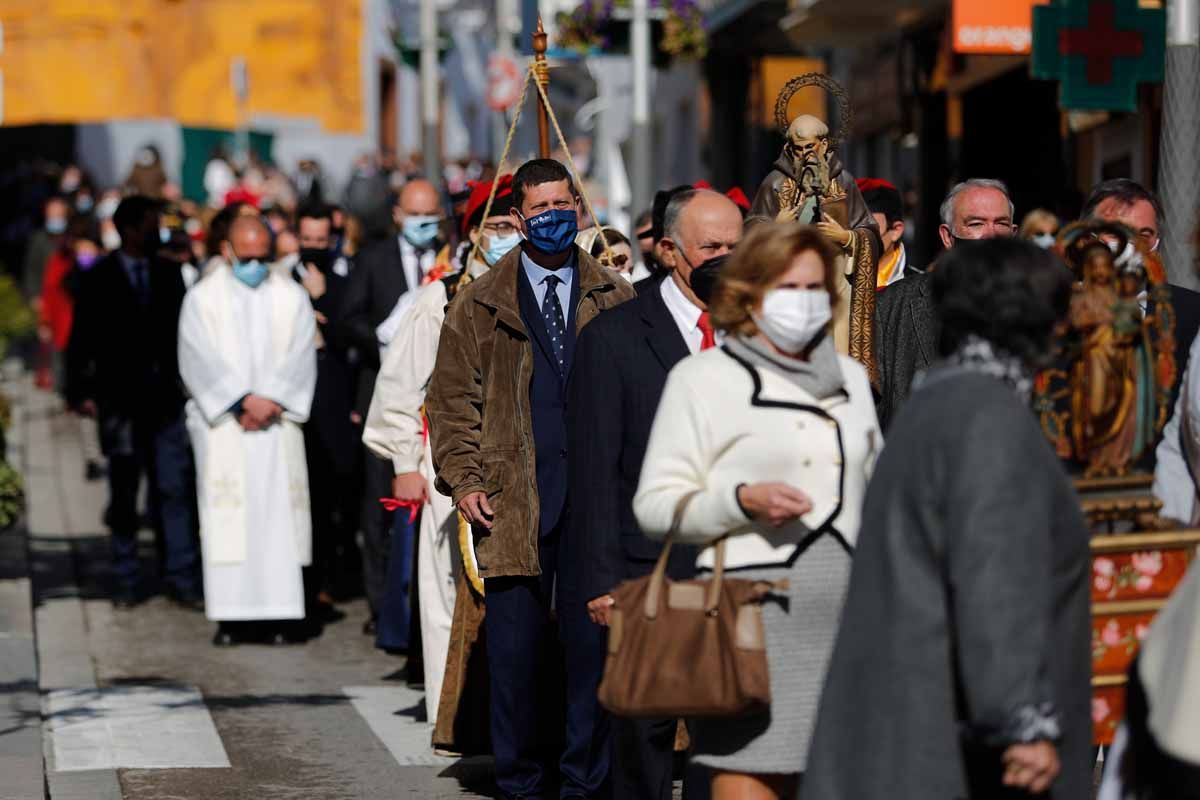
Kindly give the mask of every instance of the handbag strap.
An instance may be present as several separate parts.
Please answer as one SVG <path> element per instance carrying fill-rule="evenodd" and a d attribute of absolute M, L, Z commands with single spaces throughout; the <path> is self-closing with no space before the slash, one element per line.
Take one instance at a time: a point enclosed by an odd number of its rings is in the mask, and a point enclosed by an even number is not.
<path fill-rule="evenodd" d="M 700 490 L 694 490 L 682 496 L 676 505 L 673 514 L 671 527 L 664 541 L 664 545 L 652 572 L 644 604 L 644 615 L 648 620 L 656 617 L 663 585 L 665 581 L 665 577 L 669 554 L 681 524 L 682 518 L 687 506 L 694 496 L 698 494 Z"/>
<path fill-rule="evenodd" d="M 727 537 L 723 536 L 716 542 L 713 575 L 708 587 L 708 595 L 705 606 L 706 615 L 716 616 L 722 587 L 725 563 Z"/>

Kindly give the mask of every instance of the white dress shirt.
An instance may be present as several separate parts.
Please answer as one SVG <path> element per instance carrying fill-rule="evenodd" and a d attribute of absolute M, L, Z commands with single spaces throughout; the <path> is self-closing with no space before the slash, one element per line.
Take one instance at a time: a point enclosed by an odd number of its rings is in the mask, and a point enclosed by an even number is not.
<path fill-rule="evenodd" d="M 698 325 L 702 310 L 691 302 L 677 285 L 673 277 L 669 274 L 661 283 L 661 294 L 667 308 L 677 325 L 690 352 L 694 354 L 700 351 L 703 339 L 703 333 Z"/>
<path fill-rule="evenodd" d="M 1200 439 L 1197 435 L 1200 419 L 1200 361 L 1192 361 L 1200 357 L 1200 337 L 1196 337 L 1190 348 L 1188 366 L 1183 375 L 1177 400 L 1171 417 L 1164 428 L 1162 438 L 1156 449 L 1156 463 L 1153 488 L 1153 495 L 1163 503 L 1161 516 L 1181 520 L 1186 526 L 1194 519 L 1196 501 L 1200 491 L 1191 464 L 1200 464 Z"/>
<path fill-rule="evenodd" d="M 539 309 L 544 303 L 547 291 L 547 278 L 553 276 L 557 278 L 556 292 L 565 320 L 569 325 L 573 318 L 573 314 L 570 308 L 570 299 L 572 286 L 577 270 L 572 260 L 562 267 L 556 270 L 549 270 L 538 265 L 522 251 L 521 262 L 524 270 L 533 290 Z"/>
<path fill-rule="evenodd" d="M 435 267 L 437 252 L 433 247 L 420 252 L 401 234 L 398 239 L 407 286 L 410 292 L 421 286 L 422 279 Z"/>
<path fill-rule="evenodd" d="M 436 266 L 436 251 L 431 248 L 420 252 L 418 258 L 418 251 L 401 235 L 398 239 L 408 291 L 401 295 L 396 305 L 385 320 L 376 328 L 376 337 L 381 349 L 388 346 L 412 303 L 417 289 L 421 288 L 423 278 Z M 340 263 L 345 268 L 345 259 L 339 258 L 334 267 L 335 274 Z"/>

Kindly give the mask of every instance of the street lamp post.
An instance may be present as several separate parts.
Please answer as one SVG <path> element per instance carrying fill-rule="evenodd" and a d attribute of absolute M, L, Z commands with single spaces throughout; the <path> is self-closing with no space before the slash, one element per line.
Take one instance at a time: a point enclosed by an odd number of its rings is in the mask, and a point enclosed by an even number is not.
<path fill-rule="evenodd" d="M 1200 135 L 1200 39 L 1200 0 L 1167 0 L 1167 31 L 1164 96 L 1158 183 L 1166 218 L 1160 221 L 1161 251 L 1170 282 L 1192 289 L 1200 289 L 1200 278 L 1196 271 L 1196 250 L 1194 238 L 1200 206 L 1200 155 L 1195 151 Z"/>
<path fill-rule="evenodd" d="M 435 0 L 421 0 L 419 11 L 421 104 L 422 132 L 422 147 L 425 175 L 431 179 L 436 179 L 440 171 L 439 114 L 438 50 L 437 29 L 437 12 Z"/>
<path fill-rule="evenodd" d="M 639 213 L 650 205 L 653 182 L 651 159 L 651 136 L 649 96 L 651 39 L 648 0 L 632 0 L 631 8 L 632 14 L 630 34 L 633 80 L 632 129 L 631 133 L 632 165 L 632 201 L 631 216 Z"/>

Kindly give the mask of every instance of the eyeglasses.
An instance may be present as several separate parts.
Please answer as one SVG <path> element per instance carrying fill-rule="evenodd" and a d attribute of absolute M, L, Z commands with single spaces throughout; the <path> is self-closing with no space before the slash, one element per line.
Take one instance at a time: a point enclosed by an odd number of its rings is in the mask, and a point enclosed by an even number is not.
<path fill-rule="evenodd" d="M 484 224 L 483 229 L 488 235 L 508 236 L 516 232 L 517 228 L 512 223 L 506 222 Z"/>
<path fill-rule="evenodd" d="M 646 240 L 653 240 L 653 231 L 649 229 L 641 233 L 637 233 L 636 237 L 639 241 Z"/>
<path fill-rule="evenodd" d="M 1013 235 L 1016 230 L 1016 226 L 1009 222 L 999 221 L 990 222 L 983 220 L 971 220 L 961 226 L 964 234 L 956 238 L 971 239 L 980 239 L 992 237 L 1008 237 Z"/>
<path fill-rule="evenodd" d="M 611 259 L 604 255 L 599 256 L 600 263 L 606 267 L 619 270 L 624 268 L 629 263 L 629 256 L 623 254 L 613 255 Z"/>

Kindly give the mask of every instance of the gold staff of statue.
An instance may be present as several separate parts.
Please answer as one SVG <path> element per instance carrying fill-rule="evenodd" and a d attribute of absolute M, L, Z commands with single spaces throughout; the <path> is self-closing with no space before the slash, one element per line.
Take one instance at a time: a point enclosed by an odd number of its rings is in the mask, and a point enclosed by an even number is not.
<path fill-rule="evenodd" d="M 850 173 L 844 170 L 835 149 L 851 124 L 851 110 L 842 87 L 825 75 L 809 73 L 790 80 L 776 101 L 776 121 L 787 140 L 783 151 L 757 192 L 751 213 L 779 221 L 795 220 L 814 225 L 842 251 L 839 263 L 845 280 L 839 282 L 839 303 L 834 316 L 834 339 L 838 350 L 855 358 L 866 367 L 874 385 L 878 385 L 873 336 L 877 262 L 882 248 L 878 229 Z M 840 101 L 841 115 L 839 130 L 832 136 L 827 124 L 813 115 L 801 115 L 789 120 L 788 106 L 796 91 L 806 86 L 820 86 Z"/>

